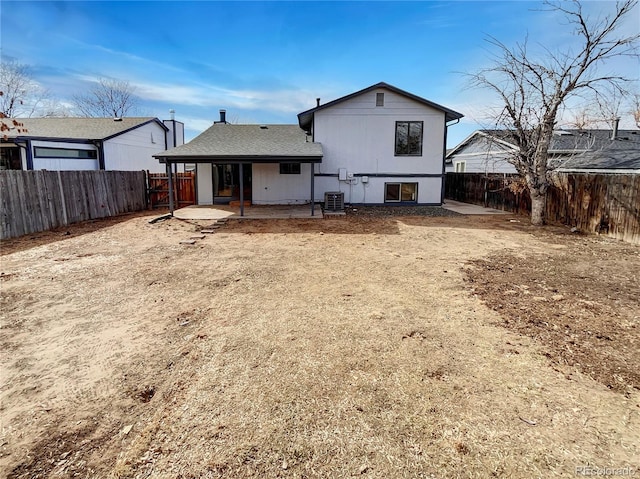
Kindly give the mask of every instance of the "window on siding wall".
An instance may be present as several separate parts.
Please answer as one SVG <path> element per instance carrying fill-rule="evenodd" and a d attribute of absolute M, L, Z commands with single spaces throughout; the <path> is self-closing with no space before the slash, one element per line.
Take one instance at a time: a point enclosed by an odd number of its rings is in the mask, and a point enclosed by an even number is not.
<path fill-rule="evenodd" d="M 300 163 L 280 163 L 280 174 L 300 174 L 301 172 L 301 167 Z"/>
<path fill-rule="evenodd" d="M 384 93 L 376 93 L 376 106 L 379 107 L 384 106 Z"/>
<path fill-rule="evenodd" d="M 465 172 L 466 166 L 466 161 L 457 161 L 459 162 L 455 162 L 455 172 Z"/>
<path fill-rule="evenodd" d="M 417 195 L 418 183 L 385 183 L 385 202 L 417 202 Z"/>
<path fill-rule="evenodd" d="M 80 159 L 97 159 L 97 151 L 95 150 L 76 149 L 66 148 L 38 147 L 34 147 L 34 156 L 37 158 L 57 158 Z"/>
<path fill-rule="evenodd" d="M 396 124 L 395 147 L 395 156 L 422 156 L 423 127 L 423 121 L 397 121 Z"/>

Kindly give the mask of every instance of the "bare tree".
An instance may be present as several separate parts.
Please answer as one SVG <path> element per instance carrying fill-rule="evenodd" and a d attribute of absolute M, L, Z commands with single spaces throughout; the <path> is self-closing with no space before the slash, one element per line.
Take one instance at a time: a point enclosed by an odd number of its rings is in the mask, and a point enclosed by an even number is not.
<path fill-rule="evenodd" d="M 117 80 L 113 79 L 101 78 L 90 90 L 87 94 L 74 96 L 73 101 L 78 112 L 82 115 L 88 117 L 109 117 L 120 118 L 135 112 L 138 106 L 139 102 L 138 98 L 135 94 L 135 88 L 127 81 Z"/>
<path fill-rule="evenodd" d="M 635 120 L 636 127 L 640 128 L 640 93 L 634 93 L 631 98 L 630 112 Z"/>
<path fill-rule="evenodd" d="M 594 127 L 599 120 L 594 117 L 594 113 L 589 109 L 585 107 L 572 112 L 566 126 L 580 130 L 583 130 Z"/>
<path fill-rule="evenodd" d="M 6 117 L 12 118 L 23 117 L 42 116 L 41 107 L 50 100 L 49 92 L 33 80 L 29 67 L 16 61 L 4 61 L 0 63 L 0 112 Z"/>
<path fill-rule="evenodd" d="M 503 107 L 494 116 L 495 126 L 509 130 L 512 141 L 518 148 L 509 160 L 524 179 L 530 192 L 532 204 L 531 223 L 538 226 L 544 223 L 547 191 L 549 186 L 549 148 L 557 118 L 569 98 L 597 93 L 605 85 L 623 92 L 627 79 L 620 75 L 601 72 L 600 66 L 615 57 L 628 56 L 637 56 L 637 45 L 640 34 L 623 35 L 619 33 L 621 22 L 630 15 L 637 4 L 637 0 L 626 0 L 615 3 L 613 14 L 593 19 L 583 12 L 582 5 L 579 0 L 568 2 L 545 1 L 544 4 L 552 10 L 563 14 L 577 39 L 579 47 L 576 51 L 569 49 L 563 52 L 555 52 L 545 48 L 542 58 L 538 59 L 527 50 L 527 40 L 511 49 L 493 37 L 487 41 L 497 50 L 493 65 L 471 75 L 473 85 L 489 89 L 499 96 Z"/>

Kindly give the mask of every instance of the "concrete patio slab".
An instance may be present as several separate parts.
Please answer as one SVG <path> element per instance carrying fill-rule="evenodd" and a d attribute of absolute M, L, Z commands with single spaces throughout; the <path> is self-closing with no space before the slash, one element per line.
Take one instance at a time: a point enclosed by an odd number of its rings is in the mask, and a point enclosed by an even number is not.
<path fill-rule="evenodd" d="M 311 205 L 258 205 L 246 206 L 244 209 L 244 216 L 240 216 L 240 210 L 239 206 L 218 205 L 199 205 L 182 208 L 174 211 L 175 218 L 187 220 L 210 220 L 233 219 L 286 219 L 290 218 L 305 219 L 323 219 L 323 214 L 319 205 L 315 205 L 313 217 L 311 214 Z"/>
<path fill-rule="evenodd" d="M 447 199 L 442 205 L 443 208 L 462 214 L 467 215 L 501 215 L 512 214 L 512 213 L 501 210 L 490 208 L 486 208 L 482 206 L 473 204 L 465 203 Z"/>

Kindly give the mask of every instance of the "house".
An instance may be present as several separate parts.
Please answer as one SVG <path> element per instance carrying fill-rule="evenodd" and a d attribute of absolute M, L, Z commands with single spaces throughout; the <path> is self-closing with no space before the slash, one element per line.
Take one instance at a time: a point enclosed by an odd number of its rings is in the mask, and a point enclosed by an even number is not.
<path fill-rule="evenodd" d="M 323 193 L 329 191 L 344 192 L 346 203 L 357 204 L 396 204 L 407 203 L 427 205 L 441 205 L 443 198 L 443 161 L 448 123 L 459 120 L 464 115 L 385 83 L 378 83 L 362 90 L 322 105 L 298 114 L 299 126 L 310 133 L 313 140 L 322 144 L 324 153 L 323 162 L 316 166 L 317 201 L 323 199 Z"/>
<path fill-rule="evenodd" d="M 640 130 L 619 130 L 615 127 L 613 130 L 595 129 L 582 130 L 574 129 L 562 129 L 554 131 L 549 151 L 553 168 L 559 171 L 579 171 L 596 170 L 600 172 L 620 172 L 638 167 L 636 161 L 640 156 Z M 516 173 L 516 169 L 507 159 L 519 150 L 508 130 L 479 130 L 474 132 L 454 148 L 447 153 L 445 163 L 447 172 L 489 173 Z"/>
<path fill-rule="evenodd" d="M 324 104 L 318 98 L 316 107 L 298 114 L 298 125 L 233 125 L 225 122 L 226 112 L 222 109 L 220 120 L 189 143 L 154 155 L 169 168 L 174 163 L 196 163 L 198 204 L 213 204 L 238 199 L 256 204 L 298 204 L 323 202 L 327 193 L 344 195 L 344 202 L 354 204 L 404 204 L 441 205 L 443 196 L 444 156 L 448 123 L 462 118 L 461 114 L 385 83 L 380 83 Z"/>
<path fill-rule="evenodd" d="M 153 173 L 165 171 L 152 156 L 160 148 L 167 148 L 184 144 L 184 124 L 173 119 L 162 121 L 156 118 L 146 117 L 144 118 L 56 118 L 0 119 L 0 169 L 45 170 L 148 170 Z"/>

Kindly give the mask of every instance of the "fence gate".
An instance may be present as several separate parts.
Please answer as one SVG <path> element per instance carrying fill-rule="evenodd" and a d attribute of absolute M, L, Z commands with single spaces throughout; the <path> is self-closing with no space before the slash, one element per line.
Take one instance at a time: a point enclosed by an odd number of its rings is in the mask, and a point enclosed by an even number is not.
<path fill-rule="evenodd" d="M 193 172 L 180 172 L 178 173 L 173 173 L 174 206 L 176 209 L 195 204 L 195 176 Z M 166 173 L 147 173 L 147 185 L 149 208 L 160 207 L 169 207 L 169 179 Z"/>

